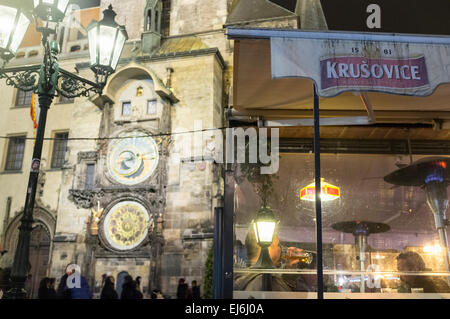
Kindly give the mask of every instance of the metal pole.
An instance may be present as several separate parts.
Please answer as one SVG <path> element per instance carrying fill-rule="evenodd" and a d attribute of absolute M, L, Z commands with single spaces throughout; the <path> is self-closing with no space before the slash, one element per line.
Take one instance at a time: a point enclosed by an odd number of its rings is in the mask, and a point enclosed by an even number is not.
<path fill-rule="evenodd" d="M 359 255 L 360 267 L 361 272 L 364 272 L 366 270 L 365 267 L 365 255 L 367 248 L 367 236 L 362 234 L 359 234 L 355 236 L 355 243 L 358 255 Z M 365 274 L 363 273 L 360 276 L 360 292 L 363 293 L 365 292 Z"/>
<path fill-rule="evenodd" d="M 223 207 L 215 207 L 215 227 L 214 246 L 213 269 L 213 299 L 223 299 L 223 289 L 222 266 L 223 248 L 222 244 L 223 220 Z"/>
<path fill-rule="evenodd" d="M 317 299 L 323 299 L 323 265 L 322 242 L 322 224 L 321 201 L 321 183 L 320 160 L 320 125 L 319 118 L 320 120 L 319 109 L 319 98 L 316 92 L 316 87 L 314 83 L 313 87 L 314 99 L 314 148 L 315 170 L 315 190 L 316 188 L 315 197 L 316 223 L 316 232 L 317 254 Z"/>
<path fill-rule="evenodd" d="M 450 265 L 448 247 L 448 241 L 445 227 L 441 227 L 443 228 L 438 228 L 438 232 L 441 244 L 443 251 L 443 256 L 445 261 L 447 273 L 448 272 L 450 271 Z M 447 281 L 450 285 L 450 277 L 447 277 Z"/>
<path fill-rule="evenodd" d="M 234 203 L 235 181 L 232 169 L 227 169 L 225 175 L 224 201 L 223 222 L 222 250 L 223 256 L 222 270 L 223 272 L 223 299 L 233 299 L 233 266 L 234 244 Z"/>
<path fill-rule="evenodd" d="M 29 178 L 23 216 L 21 220 L 21 224 L 19 228 L 19 237 L 12 269 L 11 273 L 12 287 L 7 294 L 9 299 L 23 299 L 26 297 L 25 282 L 29 269 L 29 260 L 30 238 L 32 229 L 33 217 L 33 212 L 39 172 L 39 168 L 33 170 L 33 163 L 40 162 L 42 150 L 45 128 L 47 116 L 47 112 L 52 102 L 53 96 L 43 94 L 39 94 L 39 101 L 40 113 L 33 154 L 32 167 Z"/>

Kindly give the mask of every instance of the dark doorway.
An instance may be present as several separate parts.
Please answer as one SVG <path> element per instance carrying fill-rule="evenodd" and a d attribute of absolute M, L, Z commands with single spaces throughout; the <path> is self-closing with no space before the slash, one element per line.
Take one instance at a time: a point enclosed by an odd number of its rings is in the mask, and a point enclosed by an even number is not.
<path fill-rule="evenodd" d="M 30 247 L 29 261 L 31 266 L 30 273 L 32 275 L 31 282 L 31 287 L 29 296 L 33 299 L 37 297 L 39 286 L 40 281 L 47 276 L 47 271 L 49 259 L 50 243 L 50 237 L 46 229 L 41 224 L 33 229 L 31 234 Z"/>

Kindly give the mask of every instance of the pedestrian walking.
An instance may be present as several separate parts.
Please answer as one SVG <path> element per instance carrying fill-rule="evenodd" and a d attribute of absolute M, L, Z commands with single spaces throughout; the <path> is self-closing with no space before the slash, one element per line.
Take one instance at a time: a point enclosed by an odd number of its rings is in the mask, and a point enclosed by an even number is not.
<path fill-rule="evenodd" d="M 75 268 L 71 267 L 74 264 L 69 264 L 66 268 L 66 272 L 61 278 L 58 288 L 57 294 L 58 298 L 63 299 L 92 299 L 92 293 L 85 277 L 78 273 L 79 278 L 75 278 L 74 284 L 79 283 L 79 287 L 72 287 L 72 284 L 69 288 L 67 281 L 73 278 L 68 276 L 78 275 L 74 273 L 76 272 Z"/>
<path fill-rule="evenodd" d="M 141 287 L 141 278 L 142 277 L 138 276 L 135 281 L 136 281 L 136 286 L 138 291 L 139 290 L 141 292 L 142 292 Z"/>
<path fill-rule="evenodd" d="M 188 295 L 188 291 L 189 287 L 188 286 L 185 282 L 185 279 L 180 277 L 179 282 L 177 289 L 177 299 L 187 299 Z"/>
<path fill-rule="evenodd" d="M 130 277 L 129 275 L 124 278 L 124 282 L 120 299 L 143 299 L 143 295 L 142 294 L 137 288 L 136 281 L 133 280 L 131 276 Z"/>
<path fill-rule="evenodd" d="M 38 291 L 38 299 L 50 299 L 49 296 L 49 292 L 50 278 L 46 277 L 44 277 L 40 282 L 39 288 Z"/>
<path fill-rule="evenodd" d="M 101 294 L 100 299 L 118 299 L 118 295 L 114 287 L 114 277 L 110 276 L 106 277 L 105 281 Z"/>
<path fill-rule="evenodd" d="M 192 299 L 201 299 L 200 291 L 200 287 L 198 285 L 197 287 L 197 282 L 198 281 L 194 280 L 192 282 Z"/>

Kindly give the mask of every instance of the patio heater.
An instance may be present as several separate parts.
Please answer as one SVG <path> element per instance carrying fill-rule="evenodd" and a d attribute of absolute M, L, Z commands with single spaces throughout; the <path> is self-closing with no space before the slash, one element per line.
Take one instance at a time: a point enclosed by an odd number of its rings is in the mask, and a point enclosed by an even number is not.
<path fill-rule="evenodd" d="M 366 269 L 365 268 L 366 255 L 368 244 L 368 237 L 370 234 L 386 232 L 390 230 L 390 226 L 386 224 L 382 223 L 371 222 L 363 221 L 348 221 L 344 222 L 339 222 L 332 225 L 331 227 L 336 230 L 347 233 L 352 233 L 355 238 L 355 245 L 357 252 L 357 259 L 359 259 L 360 264 L 360 268 L 363 273 Z M 361 274 L 361 279 L 360 292 L 365 292 L 365 285 L 364 274 Z"/>
<path fill-rule="evenodd" d="M 448 207 L 448 200 L 447 187 L 450 183 L 450 174 L 449 170 L 450 162 L 450 158 L 442 157 L 428 157 L 419 160 L 407 166 L 397 170 L 384 177 L 384 180 L 389 183 L 400 186 L 414 186 L 421 187 L 425 191 L 428 204 L 434 216 L 435 225 L 439 235 L 447 271 L 450 271 L 450 267 L 447 236 L 446 232 L 446 228 L 449 223 L 446 217 L 446 211 Z"/>

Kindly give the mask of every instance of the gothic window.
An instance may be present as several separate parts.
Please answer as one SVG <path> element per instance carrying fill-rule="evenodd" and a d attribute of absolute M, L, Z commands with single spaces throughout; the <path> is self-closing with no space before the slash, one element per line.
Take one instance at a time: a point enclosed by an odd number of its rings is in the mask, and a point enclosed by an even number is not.
<path fill-rule="evenodd" d="M 33 92 L 31 90 L 29 91 L 18 90 L 16 98 L 16 101 L 15 106 L 22 107 L 29 107 L 31 104 L 31 100 Z"/>
<path fill-rule="evenodd" d="M 22 164 L 24 155 L 25 141 L 25 136 L 16 136 L 10 138 L 8 145 L 8 149 L 7 153 L 5 169 L 7 171 L 17 171 L 22 169 Z"/>
<path fill-rule="evenodd" d="M 63 133 L 56 133 L 54 142 L 53 147 L 51 166 L 51 168 L 62 168 L 65 160 L 65 156 L 67 149 L 68 135 L 67 131 Z"/>
<path fill-rule="evenodd" d="M 85 189 L 93 189 L 94 187 L 95 166 L 96 165 L 91 163 L 86 165 L 85 182 Z"/>
<path fill-rule="evenodd" d="M 147 24 L 146 29 L 147 31 L 151 31 L 152 21 L 152 11 L 150 8 L 147 12 L 146 22 Z"/>
<path fill-rule="evenodd" d="M 157 108 L 156 110 L 157 103 L 156 99 L 151 99 L 153 100 L 148 100 L 147 103 L 147 114 L 156 114 Z"/>
<path fill-rule="evenodd" d="M 161 26 L 161 35 L 166 37 L 170 35 L 170 17 L 171 1 L 169 0 L 163 0 L 162 3 L 162 7 Z"/>
<path fill-rule="evenodd" d="M 159 11 L 157 10 L 155 10 L 155 32 L 159 32 L 159 25 L 158 21 L 159 17 Z"/>
<path fill-rule="evenodd" d="M 127 116 L 131 115 L 131 102 L 123 102 L 122 105 L 122 116 Z"/>

